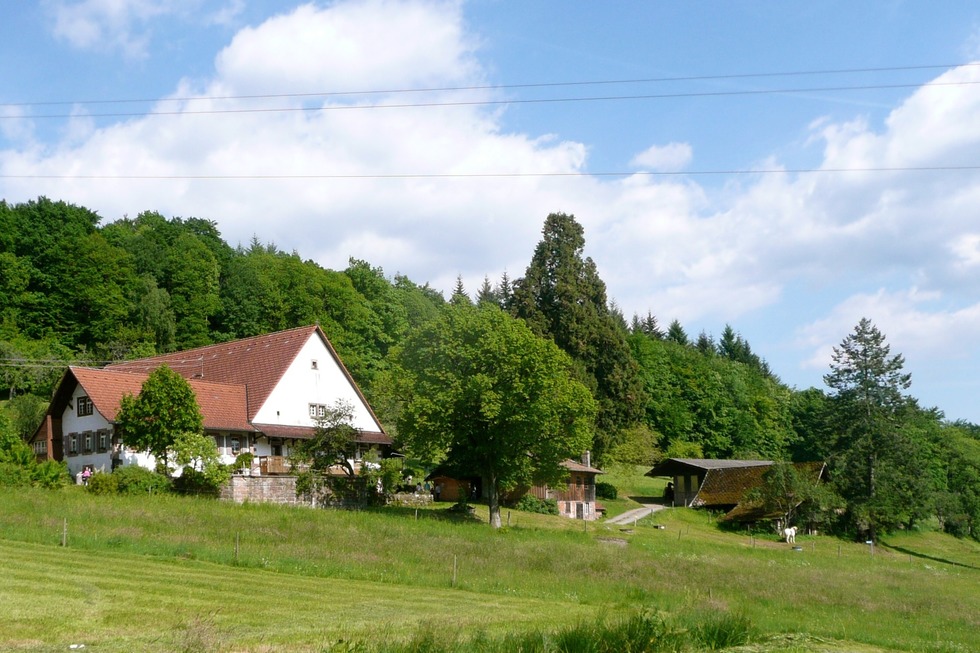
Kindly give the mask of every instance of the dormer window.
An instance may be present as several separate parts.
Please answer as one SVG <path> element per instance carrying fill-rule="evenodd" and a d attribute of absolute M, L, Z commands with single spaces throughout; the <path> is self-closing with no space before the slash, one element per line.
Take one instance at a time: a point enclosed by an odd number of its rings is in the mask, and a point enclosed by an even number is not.
<path fill-rule="evenodd" d="M 93 404 L 89 397 L 85 396 L 80 396 L 77 400 L 77 416 L 81 417 L 85 416 L 89 416 L 93 414 Z"/>

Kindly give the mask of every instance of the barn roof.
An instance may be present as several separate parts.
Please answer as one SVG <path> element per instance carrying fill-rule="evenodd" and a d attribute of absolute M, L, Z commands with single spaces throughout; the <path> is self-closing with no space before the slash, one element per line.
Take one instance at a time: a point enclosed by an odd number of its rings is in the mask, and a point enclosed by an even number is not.
<path fill-rule="evenodd" d="M 708 470 L 767 466 L 772 465 L 772 461 L 764 460 L 707 459 L 669 458 L 655 465 L 646 475 L 651 477 L 684 475 L 693 473 L 704 472 Z"/>
<path fill-rule="evenodd" d="M 760 505 L 744 501 L 740 501 L 724 516 L 722 520 L 742 522 L 756 521 L 781 517 L 781 514 L 766 512 Z M 798 473 L 804 474 L 813 482 L 819 481 L 822 477 L 826 466 L 824 462 L 803 462 L 793 464 Z M 751 487 L 756 487 L 762 483 L 761 473 L 757 484 Z"/>

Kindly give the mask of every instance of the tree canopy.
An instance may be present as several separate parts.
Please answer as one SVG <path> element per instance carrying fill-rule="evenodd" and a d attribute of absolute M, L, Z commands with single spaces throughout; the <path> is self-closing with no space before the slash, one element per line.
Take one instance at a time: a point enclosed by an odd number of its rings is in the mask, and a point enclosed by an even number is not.
<path fill-rule="evenodd" d="M 892 355 L 883 335 L 869 319 L 863 317 L 854 329 L 833 352 L 831 370 L 823 379 L 832 391 L 831 400 L 834 405 L 834 441 L 831 454 L 832 469 L 838 490 L 847 501 L 851 522 L 859 533 L 866 532 L 873 541 L 880 530 L 888 530 L 913 517 L 907 510 L 913 502 L 924 499 L 924 494 L 917 498 L 918 491 L 913 489 L 918 473 L 916 460 L 922 460 L 920 443 L 907 428 L 916 406 L 903 392 L 912 384 L 910 375 L 903 372 L 904 360 L 901 355 Z"/>
<path fill-rule="evenodd" d="M 610 310 L 607 300 L 605 283 L 600 279 L 593 259 L 584 256 L 584 230 L 572 215 L 553 213 L 545 220 L 542 239 L 537 246 L 523 278 L 514 281 L 510 305 L 513 313 L 524 320 L 536 335 L 550 338 L 577 363 L 581 378 L 592 390 L 598 406 L 595 454 L 598 461 L 615 445 L 622 430 L 638 422 L 642 418 L 643 392 L 636 363 L 630 355 L 623 326 Z"/>
<path fill-rule="evenodd" d="M 203 418 L 193 390 L 185 379 L 166 365 L 162 365 L 151 372 L 144 383 L 138 396 L 128 395 L 123 397 L 115 423 L 122 435 L 122 439 L 127 445 L 151 453 L 164 467 L 169 475 L 168 452 L 182 434 L 189 433 L 198 434 L 203 433 Z"/>
<path fill-rule="evenodd" d="M 500 493 L 536 483 L 561 483 L 566 471 L 560 464 L 569 457 L 580 455 L 590 447 L 596 406 L 587 388 L 573 377 L 571 360 L 553 342 L 536 336 L 523 321 L 514 319 L 495 306 L 460 304 L 447 307 L 441 318 L 410 337 L 398 354 L 405 405 L 397 425 L 401 444 L 422 459 L 441 462 L 463 474 L 483 477 L 490 506 L 492 526 L 500 527 Z"/>

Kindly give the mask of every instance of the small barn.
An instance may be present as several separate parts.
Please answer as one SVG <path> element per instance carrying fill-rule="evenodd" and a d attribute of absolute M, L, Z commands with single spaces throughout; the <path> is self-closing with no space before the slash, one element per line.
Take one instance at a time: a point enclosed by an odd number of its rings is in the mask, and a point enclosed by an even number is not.
<path fill-rule="evenodd" d="M 772 467 L 774 461 L 756 460 L 690 459 L 671 458 L 663 461 L 651 469 L 646 475 L 653 477 L 667 477 L 671 479 L 667 498 L 670 505 L 682 507 L 702 507 L 726 512 L 725 519 L 735 521 L 756 521 L 769 518 L 760 508 L 744 501 L 745 495 L 751 490 L 761 486 L 764 474 Z M 816 480 L 822 478 L 825 465 L 821 462 L 793 463 L 797 470 Z"/>
<path fill-rule="evenodd" d="M 585 452 L 581 461 L 569 459 L 561 463 L 568 471 L 568 483 L 562 488 L 553 488 L 543 485 L 536 485 L 530 488 L 520 488 L 500 498 L 505 502 L 516 502 L 522 495 L 529 494 L 540 499 L 555 500 L 561 516 L 577 519 L 596 520 L 600 513 L 597 509 L 596 494 L 596 477 L 605 472 L 591 466 L 590 452 Z M 440 466 L 427 476 L 426 480 L 435 488 L 439 488 L 439 495 L 435 500 L 448 501 L 458 501 L 461 497 L 466 496 L 471 499 L 484 498 L 482 479 L 459 474 L 447 466 Z"/>

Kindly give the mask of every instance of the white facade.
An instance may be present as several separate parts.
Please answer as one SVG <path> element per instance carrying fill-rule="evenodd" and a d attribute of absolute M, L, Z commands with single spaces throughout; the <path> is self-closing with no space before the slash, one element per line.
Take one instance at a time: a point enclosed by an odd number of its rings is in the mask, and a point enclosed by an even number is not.
<path fill-rule="evenodd" d="M 371 432 L 382 432 L 382 429 L 325 344 L 317 334 L 313 332 L 256 415 L 252 423 L 288 426 L 315 427 L 316 423 L 315 416 L 311 416 L 311 407 L 323 406 L 327 409 L 333 408 L 339 399 L 353 406 L 353 426 L 359 430 Z"/>

